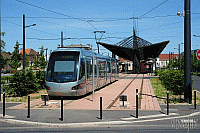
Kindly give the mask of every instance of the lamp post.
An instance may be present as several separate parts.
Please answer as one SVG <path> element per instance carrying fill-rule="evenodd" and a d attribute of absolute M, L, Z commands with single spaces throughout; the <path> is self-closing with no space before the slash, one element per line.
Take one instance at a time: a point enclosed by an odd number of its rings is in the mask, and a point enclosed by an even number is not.
<path fill-rule="evenodd" d="M 36 24 L 28 25 L 30 26 L 25 26 L 25 16 L 23 13 L 23 70 L 25 70 L 25 28 L 33 26 L 37 25 Z"/>
<path fill-rule="evenodd" d="M 200 36 L 196 35 L 192 35 L 195 37 L 200 37 Z"/>
<path fill-rule="evenodd" d="M 185 0 L 184 8 L 185 12 L 184 21 L 184 64 L 185 68 L 184 66 L 185 88 L 184 96 L 185 102 L 186 102 L 191 104 L 192 102 L 192 91 L 191 74 L 191 25 L 190 8 L 190 0 Z"/>
<path fill-rule="evenodd" d="M 48 48 L 42 50 L 46 50 L 46 62 L 47 60 L 47 52 Z M 43 48 L 38 48 L 41 49 Z"/>
<path fill-rule="evenodd" d="M 178 49 L 176 48 L 173 49 L 177 49 L 179 54 L 179 59 L 178 57 L 179 63 L 179 69 L 178 67 L 179 71 L 181 67 L 180 64 L 181 64 L 180 61 L 180 44 L 178 44 Z M 181 44 L 183 44 L 182 42 Z"/>
<path fill-rule="evenodd" d="M 185 85 L 184 87 L 185 89 L 184 94 L 184 98 L 185 102 L 189 103 L 190 105 L 192 102 L 192 91 L 191 74 L 191 21 L 190 0 L 184 0 L 184 11 L 183 15 L 180 14 L 180 10 L 177 14 L 179 16 L 183 16 L 184 18 L 184 81 Z"/>

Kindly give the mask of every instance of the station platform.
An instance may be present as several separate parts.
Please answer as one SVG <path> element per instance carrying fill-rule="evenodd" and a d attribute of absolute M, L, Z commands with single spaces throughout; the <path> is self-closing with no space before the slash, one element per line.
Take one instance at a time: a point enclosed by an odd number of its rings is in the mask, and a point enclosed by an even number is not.
<path fill-rule="evenodd" d="M 93 97 L 93 94 L 92 94 L 80 99 L 76 100 L 64 100 L 64 109 L 77 110 L 100 110 L 100 97 L 102 97 L 103 104 L 102 106 L 103 110 L 135 110 L 136 108 L 136 88 L 138 88 L 138 92 L 140 93 L 141 92 L 146 95 L 141 95 L 139 98 L 139 110 L 155 110 L 160 111 L 161 109 L 157 100 L 157 98 L 151 96 L 155 96 L 154 93 L 153 89 L 149 80 L 150 77 L 146 74 L 124 74 L 120 73 L 119 76 L 119 80 L 97 91 L 96 90 Z M 42 99 L 39 99 L 31 101 L 31 109 L 60 109 L 60 100 L 52 100 L 46 102 L 48 106 L 44 106 L 44 101 L 40 100 Z M 27 103 L 23 103 L 16 106 L 11 107 L 8 109 L 25 109 L 28 107 Z M 127 97 L 127 101 L 123 104 L 126 106 L 122 106 L 122 101 L 119 101 L 119 95 L 126 95 Z M 141 86 L 142 82 L 143 79 L 143 86 Z M 125 91 L 122 93 L 123 89 Z"/>

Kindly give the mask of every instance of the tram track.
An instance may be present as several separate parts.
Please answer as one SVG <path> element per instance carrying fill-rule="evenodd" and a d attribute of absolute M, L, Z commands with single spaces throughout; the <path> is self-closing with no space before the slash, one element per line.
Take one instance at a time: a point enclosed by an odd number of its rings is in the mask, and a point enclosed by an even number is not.
<path fill-rule="evenodd" d="M 143 87 L 144 74 L 143 73 L 141 86 L 140 88 L 139 99 L 139 109 L 141 109 L 141 104 L 142 98 L 141 98 Z"/>
<path fill-rule="evenodd" d="M 122 95 L 130 85 L 137 77 L 139 74 L 138 74 L 133 78 L 135 79 L 132 79 L 130 83 L 125 87 L 126 88 L 122 90 L 113 101 L 106 109 L 110 109 L 116 102 L 119 98 L 121 94 Z"/>

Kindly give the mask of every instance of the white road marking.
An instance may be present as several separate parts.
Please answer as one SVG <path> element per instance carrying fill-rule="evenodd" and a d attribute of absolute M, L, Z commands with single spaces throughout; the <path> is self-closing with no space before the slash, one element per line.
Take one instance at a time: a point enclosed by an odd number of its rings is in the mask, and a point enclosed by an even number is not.
<path fill-rule="evenodd" d="M 15 116 L 5 115 L 4 119 L 5 118 L 17 118 Z M 0 117 L 3 117 L 3 114 L 0 114 Z"/>
<path fill-rule="evenodd" d="M 139 119 L 152 118 L 161 117 L 166 116 L 179 115 L 181 114 L 173 113 L 169 113 L 169 115 L 163 114 L 153 115 L 143 116 L 139 116 L 139 118 L 132 117 L 126 118 L 121 118 L 121 120 L 132 120 Z"/>

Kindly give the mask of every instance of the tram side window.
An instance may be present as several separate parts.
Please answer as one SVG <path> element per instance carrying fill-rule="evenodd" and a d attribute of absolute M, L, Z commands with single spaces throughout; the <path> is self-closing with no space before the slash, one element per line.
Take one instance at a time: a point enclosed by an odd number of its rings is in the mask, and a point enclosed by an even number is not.
<path fill-rule="evenodd" d="M 85 64 L 84 60 L 81 60 L 80 70 L 79 79 L 80 80 L 84 75 L 85 77 Z"/>
<path fill-rule="evenodd" d="M 111 71 L 110 66 L 110 62 L 107 62 L 107 73 L 110 73 Z"/>

